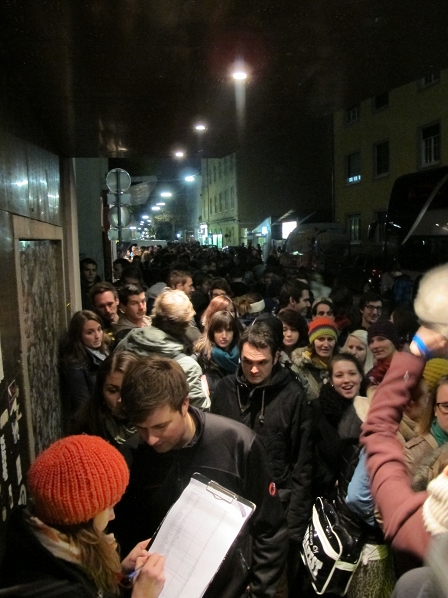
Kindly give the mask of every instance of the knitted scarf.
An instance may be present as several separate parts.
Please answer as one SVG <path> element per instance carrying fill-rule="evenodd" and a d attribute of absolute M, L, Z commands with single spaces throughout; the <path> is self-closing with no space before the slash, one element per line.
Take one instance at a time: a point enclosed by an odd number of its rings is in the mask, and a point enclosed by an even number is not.
<path fill-rule="evenodd" d="M 331 425 L 336 429 L 345 411 L 354 401 L 345 398 L 338 394 L 337 392 L 331 384 L 324 384 L 321 389 L 319 396 L 320 405 L 323 413 Z"/>
<path fill-rule="evenodd" d="M 438 445 L 439 446 L 440 446 L 448 442 L 448 433 L 445 432 L 440 426 L 436 418 L 432 421 L 430 431 L 431 429 L 431 433 L 434 437 Z"/>
<path fill-rule="evenodd" d="M 391 359 L 386 361 L 382 361 L 375 364 L 373 368 L 367 373 L 368 386 L 376 386 L 380 384 L 385 376 L 391 364 Z"/>
<path fill-rule="evenodd" d="M 239 351 L 236 345 L 228 352 L 218 347 L 213 347 L 211 354 L 211 359 L 216 365 L 224 370 L 230 374 L 235 372 L 238 366 L 239 358 Z"/>

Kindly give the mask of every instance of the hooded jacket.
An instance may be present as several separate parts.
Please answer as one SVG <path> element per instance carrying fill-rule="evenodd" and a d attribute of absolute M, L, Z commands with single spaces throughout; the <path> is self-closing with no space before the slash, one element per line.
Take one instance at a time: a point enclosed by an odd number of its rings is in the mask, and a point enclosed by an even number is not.
<path fill-rule="evenodd" d="M 307 398 L 309 402 L 318 398 L 321 388 L 328 380 L 328 368 L 322 364 L 318 360 L 314 360 L 311 356 L 308 348 L 299 348 L 294 350 L 291 356 L 292 365 L 291 369 L 297 374 L 305 390 Z"/>
<path fill-rule="evenodd" d="M 237 598 L 244 595 L 259 598 L 273 597 L 286 560 L 288 537 L 285 516 L 268 467 L 266 454 L 261 442 L 251 430 L 236 422 L 189 407 L 189 412 L 195 422 L 196 430 L 192 440 L 181 449 L 158 453 L 136 435 L 119 448 L 130 467 L 130 483 L 123 498 L 115 508 L 116 518 L 111 524 L 124 554 L 140 540 L 152 536 L 170 508 L 179 497 L 195 472 L 201 473 L 235 493 L 257 504 L 255 512 L 241 531 L 204 596 L 208 598 Z M 249 594 L 245 593 L 249 585 Z"/>
<path fill-rule="evenodd" d="M 240 365 L 236 373 L 221 380 L 216 388 L 212 404 L 212 412 L 241 422 L 256 432 L 265 446 L 270 466 L 283 504 L 287 512 L 288 524 L 291 540 L 301 543 L 311 512 L 311 485 L 312 477 L 309 410 L 302 386 L 290 371 L 277 363 L 274 367 L 269 381 L 265 385 L 249 386 L 244 379 Z"/>
<path fill-rule="evenodd" d="M 208 409 L 210 406 L 210 400 L 203 388 L 201 382 L 202 371 L 199 365 L 195 359 L 184 354 L 184 348 L 181 341 L 158 328 L 154 326 L 149 327 L 134 329 L 117 345 L 115 351 L 129 351 L 140 356 L 157 355 L 176 360 L 185 372 L 190 390 L 189 395 L 191 404 L 201 409 Z"/>

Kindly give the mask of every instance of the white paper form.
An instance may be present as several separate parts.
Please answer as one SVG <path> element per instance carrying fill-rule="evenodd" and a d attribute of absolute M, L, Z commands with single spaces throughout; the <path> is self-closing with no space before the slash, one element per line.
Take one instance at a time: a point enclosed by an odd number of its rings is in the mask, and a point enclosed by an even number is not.
<path fill-rule="evenodd" d="M 193 477 L 178 500 L 170 510 L 157 533 L 156 537 L 150 548 L 150 552 L 156 552 L 164 556 L 166 560 L 164 569 L 166 581 L 160 598 L 201 598 L 242 527 L 254 510 L 255 505 L 237 497 L 228 492 L 216 490 L 217 485 L 203 483 Z"/>

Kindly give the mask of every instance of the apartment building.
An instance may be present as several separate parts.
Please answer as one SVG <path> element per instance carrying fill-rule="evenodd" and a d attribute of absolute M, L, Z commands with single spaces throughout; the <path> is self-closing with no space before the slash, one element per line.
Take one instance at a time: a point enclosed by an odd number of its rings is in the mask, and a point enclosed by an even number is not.
<path fill-rule="evenodd" d="M 334 201 L 336 222 L 344 225 L 349 233 L 353 251 L 363 252 L 381 248 L 382 228 L 378 226 L 373 244 L 367 239 L 369 223 L 382 220 L 386 214 L 390 192 L 398 176 L 448 164 L 448 70 L 443 70 L 396 88 L 334 113 L 333 125 L 334 143 Z"/>

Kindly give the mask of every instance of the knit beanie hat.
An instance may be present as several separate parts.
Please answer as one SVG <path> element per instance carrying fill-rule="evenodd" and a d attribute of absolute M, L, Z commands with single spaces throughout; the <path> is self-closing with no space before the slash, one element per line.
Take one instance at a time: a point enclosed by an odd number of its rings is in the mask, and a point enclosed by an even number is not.
<path fill-rule="evenodd" d="M 434 389 L 440 379 L 445 376 L 448 376 L 448 359 L 438 358 L 434 358 L 427 361 L 425 368 L 423 372 L 423 377 L 427 384 L 430 392 Z"/>
<path fill-rule="evenodd" d="M 337 328 L 335 322 L 331 319 L 325 316 L 321 316 L 311 321 L 308 327 L 309 339 L 311 345 L 317 337 L 324 336 L 330 336 L 336 340 L 337 340 Z"/>
<path fill-rule="evenodd" d="M 377 336 L 381 336 L 391 341 L 398 350 L 400 342 L 398 331 L 394 324 L 388 320 L 378 320 L 369 327 L 367 333 L 368 343 L 370 344 L 373 337 Z"/>
<path fill-rule="evenodd" d="M 75 435 L 60 439 L 39 455 L 30 468 L 28 474 L 28 488 L 34 500 L 34 514 L 48 525 L 68 525 L 86 522 L 102 511 L 116 504 L 124 493 L 129 480 L 129 470 L 123 457 L 115 448 L 100 437 L 85 435 Z"/>
<path fill-rule="evenodd" d="M 448 533 L 448 477 L 444 470 L 442 473 L 430 482 L 427 488 L 429 495 L 423 505 L 423 518 L 426 530 L 431 534 Z"/>
<path fill-rule="evenodd" d="M 414 303 L 414 309 L 418 317 L 423 323 L 431 325 L 436 328 L 443 336 L 448 336 L 448 264 L 437 267 L 426 273 L 421 280 L 419 287 L 417 296 Z"/>

